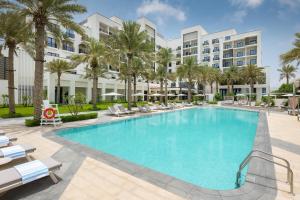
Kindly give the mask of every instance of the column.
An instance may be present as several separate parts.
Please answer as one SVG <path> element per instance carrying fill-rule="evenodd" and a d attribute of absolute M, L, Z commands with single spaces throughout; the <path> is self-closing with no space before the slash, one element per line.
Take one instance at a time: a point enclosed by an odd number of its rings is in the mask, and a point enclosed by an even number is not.
<path fill-rule="evenodd" d="M 48 100 L 51 102 L 55 102 L 56 97 L 55 96 L 55 92 L 56 80 L 56 76 L 53 74 L 48 74 L 47 93 Z"/>
<path fill-rule="evenodd" d="M 76 87 L 75 80 L 70 80 L 69 95 L 70 96 L 72 96 L 76 94 L 75 91 Z"/>
<path fill-rule="evenodd" d="M 105 96 L 103 96 L 106 92 L 105 89 L 106 91 L 106 85 L 103 81 L 102 85 L 102 89 L 101 87 L 102 93 L 101 91 L 102 95 L 102 97 L 101 97 L 103 101 L 106 100 Z"/>
<path fill-rule="evenodd" d="M 86 101 L 89 102 L 92 100 L 92 86 L 93 88 L 92 83 L 93 82 L 89 81 L 87 82 L 86 95 Z"/>

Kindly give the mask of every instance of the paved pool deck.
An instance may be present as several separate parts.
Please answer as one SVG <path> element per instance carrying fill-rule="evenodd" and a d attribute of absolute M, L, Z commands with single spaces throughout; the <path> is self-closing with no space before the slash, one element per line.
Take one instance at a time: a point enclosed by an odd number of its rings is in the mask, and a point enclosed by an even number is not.
<path fill-rule="evenodd" d="M 276 113 L 269 113 L 264 122 L 269 126 L 270 141 L 273 154 L 285 157 L 290 161 L 294 174 L 294 191 L 295 195 L 289 195 L 289 186 L 285 183 L 286 177 L 286 172 L 281 168 L 275 166 L 274 170 L 277 180 L 275 189 L 267 186 L 258 186 L 265 188 L 264 195 L 258 195 L 254 192 L 253 196 L 232 196 L 231 192 L 218 192 L 216 196 L 212 191 L 204 189 L 200 191 L 192 186 L 179 182 L 175 179 L 167 180 L 168 177 L 162 174 L 158 180 L 152 180 L 147 177 L 143 176 L 144 168 L 139 175 L 131 172 L 130 164 L 123 162 L 121 168 L 116 166 L 116 163 L 120 163 L 118 159 L 113 160 L 104 154 L 97 154 L 89 149 L 83 149 L 79 146 L 75 145 L 69 146 L 48 136 L 47 133 L 50 133 L 56 129 L 52 127 L 43 127 L 27 128 L 20 124 L 14 125 L 13 124 L 5 125 L 1 124 L 0 129 L 4 130 L 10 135 L 18 137 L 18 144 L 26 143 L 34 145 L 38 150 L 31 155 L 37 159 L 42 159 L 51 156 L 55 159 L 63 162 L 63 168 L 57 173 L 62 179 L 58 184 L 52 185 L 51 180 L 47 178 L 24 186 L 9 192 L 0 197 L 0 199 L 24 199 L 29 200 L 42 199 L 64 199 L 68 200 L 103 199 L 152 199 L 249 199 L 300 199 L 300 124 L 295 117 L 284 114 Z M 105 115 L 102 112 L 100 118 L 91 120 L 64 124 L 58 128 L 63 128 L 86 125 L 117 120 L 118 118 Z M 164 184 L 164 181 L 170 181 L 172 184 Z M 244 188 L 244 192 L 252 193 L 250 188 L 248 192 Z M 189 194 L 179 192 L 190 191 Z M 121 117 L 124 119 L 129 117 Z"/>

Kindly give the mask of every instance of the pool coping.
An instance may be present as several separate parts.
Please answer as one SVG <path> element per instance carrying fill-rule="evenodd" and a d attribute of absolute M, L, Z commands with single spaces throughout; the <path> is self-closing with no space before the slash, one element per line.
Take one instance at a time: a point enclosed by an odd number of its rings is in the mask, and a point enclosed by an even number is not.
<path fill-rule="evenodd" d="M 269 199 L 275 199 L 276 195 L 276 186 L 274 166 L 257 159 L 250 162 L 245 184 L 239 188 L 231 190 L 214 190 L 203 188 L 176 178 L 139 165 L 129 161 L 118 158 L 99 150 L 95 150 L 91 148 L 69 140 L 67 140 L 55 134 L 59 130 L 82 127 L 74 124 L 74 126 L 66 127 L 60 127 L 54 130 L 44 133 L 43 136 L 87 157 L 90 157 L 104 163 L 138 178 L 148 182 L 186 199 L 202 199 L 206 200 L 213 199 L 219 200 L 230 199 L 260 199 L 264 198 Z M 253 149 L 257 149 L 271 153 L 271 144 L 267 121 L 266 112 L 249 110 L 250 109 L 233 108 L 218 106 L 211 106 L 214 107 L 228 109 L 234 109 L 255 112 L 259 112 L 259 117 Z M 178 111 L 179 110 L 172 110 L 170 111 L 155 113 L 151 113 L 144 115 L 117 119 L 89 124 L 85 126 L 91 126 L 101 124 L 107 124 L 125 120 L 131 120 L 131 119 Z M 196 107 L 186 108 L 189 109 Z"/>

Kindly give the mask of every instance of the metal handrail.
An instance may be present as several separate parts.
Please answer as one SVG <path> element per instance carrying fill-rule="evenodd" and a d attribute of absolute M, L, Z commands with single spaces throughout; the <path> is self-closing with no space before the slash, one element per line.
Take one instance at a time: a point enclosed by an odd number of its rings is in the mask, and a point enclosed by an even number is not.
<path fill-rule="evenodd" d="M 281 157 L 259 150 L 252 150 L 243 161 L 240 165 L 236 177 L 236 186 L 239 187 L 240 185 L 241 172 L 246 165 L 250 162 L 252 158 L 258 158 L 272 163 L 278 165 L 287 169 L 287 181 L 290 185 L 290 193 L 293 194 L 293 172 L 290 167 L 290 163 L 285 159 Z M 281 160 L 285 162 L 286 165 L 274 161 L 263 157 L 258 155 L 251 155 L 256 152 L 259 152 L 264 154 Z"/>

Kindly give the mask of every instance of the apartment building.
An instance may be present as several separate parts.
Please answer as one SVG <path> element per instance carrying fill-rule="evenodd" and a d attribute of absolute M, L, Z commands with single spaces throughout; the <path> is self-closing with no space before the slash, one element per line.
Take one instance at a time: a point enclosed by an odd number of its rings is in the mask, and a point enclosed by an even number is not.
<path fill-rule="evenodd" d="M 196 57 L 198 63 L 205 63 L 211 66 L 224 70 L 233 64 L 241 67 L 251 63 L 262 67 L 261 58 L 261 35 L 259 31 L 239 34 L 233 29 L 209 34 L 202 26 L 197 26 L 185 29 L 181 31 L 181 37 L 173 40 L 166 40 L 162 35 L 158 33 L 156 25 L 146 18 L 141 18 L 136 21 L 141 25 L 141 29 L 146 31 L 158 50 L 162 47 L 167 47 L 171 48 L 176 58 L 168 67 L 168 72 L 175 72 L 177 67 L 183 62 L 186 57 L 191 56 Z M 16 99 L 16 103 L 22 103 L 23 96 L 33 96 L 34 66 L 34 60 L 20 47 L 17 51 L 18 56 L 15 56 L 15 87 L 17 88 L 15 92 Z M 61 29 L 68 37 L 69 41 L 63 41 L 61 45 L 58 45 L 53 36 L 47 32 L 46 62 L 56 59 L 62 59 L 69 60 L 70 57 L 75 54 L 85 53 L 85 48 L 80 36 L 71 30 Z M 74 95 L 79 92 L 83 93 L 86 97 L 87 101 L 91 101 L 92 87 L 92 81 L 84 78 L 85 70 L 85 65 L 83 64 L 75 69 L 63 74 L 61 78 L 61 96 Z M 123 20 L 115 16 L 108 18 L 96 12 L 80 23 L 88 36 L 97 39 L 112 34 L 114 30 L 121 30 Z M 118 71 L 108 66 L 108 71 L 105 78 L 99 78 L 98 89 L 99 99 L 104 100 L 108 100 L 114 97 L 104 97 L 103 93 L 114 92 L 126 94 L 125 83 L 118 79 Z M 45 96 L 51 101 L 55 101 L 57 78 L 56 74 L 51 74 L 45 71 L 44 80 L 44 90 Z M 7 50 L 3 50 L 3 56 L 0 61 L 0 95 L 7 94 Z M 267 92 L 268 88 L 268 73 L 265 84 L 260 84 L 255 86 L 257 94 L 260 95 Z M 147 94 L 147 84 L 139 77 L 137 87 L 137 92 Z M 247 92 L 249 86 L 245 85 L 235 85 L 235 92 Z M 178 92 L 179 82 L 169 83 L 169 90 Z M 149 86 L 152 88 L 158 88 L 158 84 L 154 82 Z M 226 94 L 226 86 L 220 87 L 222 93 Z M 200 88 L 194 88 L 196 92 Z M 204 87 L 205 91 L 209 89 Z M 187 87 L 184 83 L 182 86 Z"/>

